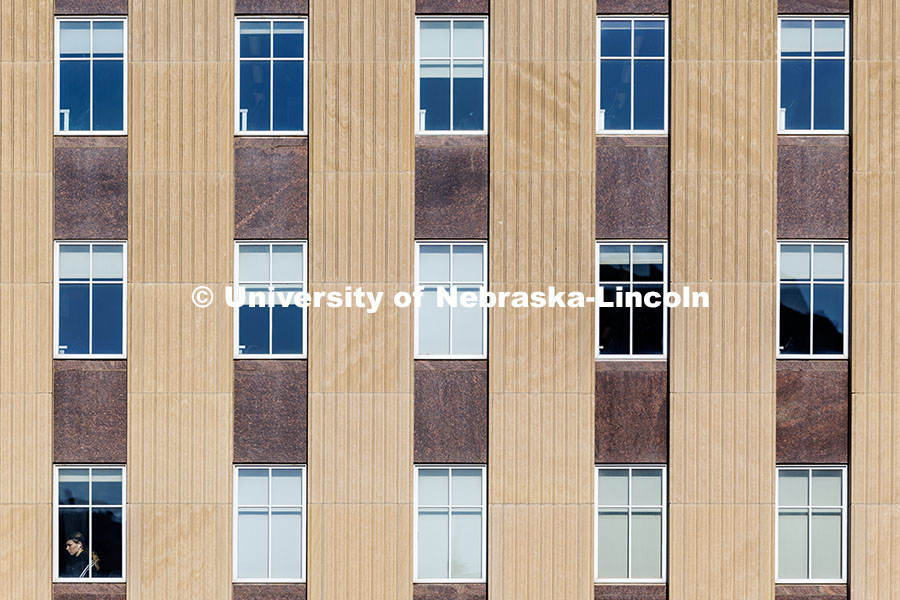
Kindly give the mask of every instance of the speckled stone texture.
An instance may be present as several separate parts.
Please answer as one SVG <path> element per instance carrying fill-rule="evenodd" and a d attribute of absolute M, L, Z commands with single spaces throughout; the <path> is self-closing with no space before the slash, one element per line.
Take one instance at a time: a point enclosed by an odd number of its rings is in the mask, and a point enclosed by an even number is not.
<path fill-rule="evenodd" d="M 415 360 L 414 443 L 414 462 L 419 463 L 487 463 L 487 361 Z"/>
<path fill-rule="evenodd" d="M 778 182 L 777 231 L 779 239 L 845 239 L 849 237 L 850 191 L 850 161 L 849 136 L 778 136 Z"/>
<path fill-rule="evenodd" d="M 489 14 L 489 0 L 416 0 L 416 14 Z"/>
<path fill-rule="evenodd" d="M 235 0 L 235 15 L 307 15 L 309 11 L 309 4 L 308 0 Z"/>
<path fill-rule="evenodd" d="M 594 586 L 594 600 L 666 600 L 667 596 L 667 586 L 664 584 L 632 584 L 626 585 L 605 584 Z"/>
<path fill-rule="evenodd" d="M 848 373 L 848 360 L 822 360 L 818 361 L 778 360 L 777 365 L 776 398 L 776 461 L 781 464 L 799 463 L 806 464 L 848 463 L 849 394 Z"/>
<path fill-rule="evenodd" d="M 75 583 L 54 583 L 52 586 L 52 596 L 53 600 L 126 600 L 126 584 L 122 583 L 93 583 L 89 584 Z"/>
<path fill-rule="evenodd" d="M 597 15 L 625 14 L 668 14 L 670 11 L 668 0 L 597 0 Z"/>
<path fill-rule="evenodd" d="M 241 360 L 234 360 L 234 462 L 239 463 L 304 464 L 307 460 L 307 364 L 305 360 Z"/>
<path fill-rule="evenodd" d="M 798 14 L 805 15 L 828 14 L 850 14 L 850 0 L 779 0 L 778 5 L 778 14 Z"/>
<path fill-rule="evenodd" d="M 596 143 L 597 160 L 596 167 L 596 234 L 598 239 L 664 239 L 668 237 L 668 138 L 645 136 L 598 136 Z"/>
<path fill-rule="evenodd" d="M 107 16 L 128 14 L 128 0 L 55 0 L 54 14 L 59 15 L 100 15 Z"/>
<path fill-rule="evenodd" d="M 469 584 L 413 584 L 413 598 L 416 600 L 487 600 L 487 588 L 486 584 L 471 583 Z"/>
<path fill-rule="evenodd" d="M 831 585 L 792 585 L 776 584 L 775 589 L 775 596 L 776 600 L 846 600 L 848 596 L 847 584 Z"/>
<path fill-rule="evenodd" d="M 236 137 L 234 157 L 235 223 L 235 239 L 306 239 L 308 235 L 308 139 L 303 137 L 269 138 Z"/>
<path fill-rule="evenodd" d="M 54 141 L 54 183 L 55 187 L 54 234 L 55 239 L 89 239 L 93 240 L 114 239 L 126 239 L 128 234 L 128 142 L 125 136 L 98 137 L 92 136 L 55 136 Z"/>
<path fill-rule="evenodd" d="M 415 156 L 415 235 L 417 239 L 486 239 L 488 232 L 488 140 L 486 136 L 416 136 Z"/>
<path fill-rule="evenodd" d="M 233 600 L 306 600 L 306 584 L 301 583 L 293 584 L 238 584 L 236 583 L 232 585 L 233 591 Z"/>
<path fill-rule="evenodd" d="M 596 361 L 595 366 L 595 461 L 599 463 L 666 463 L 668 458 L 668 392 L 667 363 L 663 361 Z"/>
<path fill-rule="evenodd" d="M 127 459 L 127 369 L 125 360 L 106 361 L 94 360 L 53 360 L 53 463 L 125 463 Z"/>

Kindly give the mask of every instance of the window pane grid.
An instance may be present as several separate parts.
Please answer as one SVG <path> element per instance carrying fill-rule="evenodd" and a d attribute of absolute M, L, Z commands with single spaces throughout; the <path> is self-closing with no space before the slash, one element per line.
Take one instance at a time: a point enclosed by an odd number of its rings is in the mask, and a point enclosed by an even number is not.
<path fill-rule="evenodd" d="M 790 582 L 820 582 L 843 581 L 845 576 L 846 544 L 846 516 L 845 512 L 846 498 L 846 468 L 817 466 L 813 467 L 786 467 L 777 469 L 777 478 L 780 488 L 783 474 L 790 473 L 805 473 L 807 502 L 803 504 L 782 504 L 780 494 L 776 494 L 778 516 L 776 523 L 779 537 L 783 534 L 781 530 L 781 516 L 790 516 L 805 515 L 806 523 L 805 575 L 801 578 L 782 576 L 781 558 L 777 562 L 778 574 L 777 581 Z M 812 575 L 815 569 L 814 551 L 822 547 L 826 542 L 817 541 L 814 531 L 814 516 L 825 513 L 838 513 L 840 520 L 840 572 L 838 577 L 826 578 L 817 578 Z M 840 492 L 841 504 L 822 504 L 813 502 L 814 495 L 813 486 L 818 474 L 819 478 L 824 473 L 838 473 L 840 477 Z M 785 540 L 776 540 L 776 546 L 781 552 L 781 547 Z"/>
<path fill-rule="evenodd" d="M 605 514 L 620 514 L 626 517 L 625 557 L 626 563 L 626 577 L 601 577 L 599 573 L 599 563 L 594 565 L 598 570 L 595 580 L 608 582 L 629 581 L 665 581 L 665 542 L 666 528 L 665 521 L 666 489 L 665 470 L 663 466 L 629 467 L 620 467 L 603 465 L 596 467 L 596 506 L 597 524 L 595 530 L 597 549 L 603 542 L 600 537 L 600 517 Z M 650 578 L 634 576 L 634 562 L 632 553 L 634 546 L 634 514 L 655 514 L 660 516 L 660 528 L 658 532 L 660 546 L 659 567 L 659 576 Z M 627 504 L 617 503 L 604 503 L 600 501 L 600 490 L 604 472 L 608 473 L 619 471 L 627 473 Z M 639 472 L 655 472 L 659 472 L 659 484 L 660 502 L 651 504 L 638 504 L 634 502 L 634 473 Z"/>
<path fill-rule="evenodd" d="M 416 486 L 418 490 L 421 474 L 428 472 L 446 472 L 442 477 L 446 479 L 448 503 L 431 504 L 423 503 L 417 499 L 416 514 L 417 523 L 421 513 L 434 511 L 447 515 L 447 577 L 419 577 L 418 568 L 415 577 L 419 581 L 448 581 L 453 580 L 460 581 L 473 580 L 478 581 L 484 579 L 484 560 L 486 527 L 483 521 L 484 516 L 485 486 L 485 467 L 465 465 L 453 467 L 447 466 L 416 467 Z M 481 562 L 479 567 L 480 573 L 476 578 L 461 576 L 455 573 L 453 537 L 454 529 L 454 520 L 452 516 L 461 514 L 476 514 L 481 520 L 481 534 L 478 542 L 481 549 Z M 454 474 L 461 471 L 478 471 L 480 488 L 479 492 L 481 504 L 453 503 L 453 497 Z M 415 544 L 419 546 L 419 533 L 415 537 Z M 414 554 L 418 557 L 418 547 Z"/>

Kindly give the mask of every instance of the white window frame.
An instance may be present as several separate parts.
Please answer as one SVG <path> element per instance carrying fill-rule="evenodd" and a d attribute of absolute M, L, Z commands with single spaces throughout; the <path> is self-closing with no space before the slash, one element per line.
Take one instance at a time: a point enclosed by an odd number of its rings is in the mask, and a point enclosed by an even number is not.
<path fill-rule="evenodd" d="M 128 93 L 129 51 L 128 20 L 127 16 L 82 16 L 61 16 L 55 17 L 54 24 L 54 134 L 62 136 L 122 136 L 127 135 L 128 125 Z M 99 21 L 123 22 L 123 58 L 93 58 L 93 46 L 91 48 L 91 56 L 87 59 L 82 58 L 73 60 L 88 60 L 90 64 L 89 101 L 89 113 L 90 129 L 82 131 L 64 130 L 60 128 L 60 61 L 60 22 L 88 22 L 92 23 Z M 93 130 L 94 117 L 93 106 L 93 64 L 95 60 L 104 61 L 123 61 L 123 128 L 119 130 Z M 93 25 L 91 25 L 91 44 L 93 45 Z"/>
<path fill-rule="evenodd" d="M 99 241 L 77 240 L 58 240 L 54 243 L 53 334 L 53 359 L 126 359 L 127 351 L 128 287 L 128 264 L 127 241 L 117 241 L 107 240 Z M 90 274 L 87 281 L 89 288 L 88 323 L 89 345 L 89 352 L 92 348 L 93 342 L 93 246 L 122 246 L 123 271 L 122 284 L 123 288 L 122 309 L 122 354 L 76 354 L 60 353 L 59 344 L 59 311 L 60 307 L 59 294 L 60 289 L 59 264 L 59 251 L 61 245 L 89 245 Z"/>
<path fill-rule="evenodd" d="M 308 524 L 307 474 L 306 465 L 298 464 L 235 464 L 233 474 L 234 479 L 233 492 L 233 548 L 232 583 L 305 583 L 307 579 L 307 572 L 308 554 L 307 550 Z M 302 515 L 301 553 L 301 578 L 238 578 L 238 549 L 239 545 L 238 532 L 238 516 L 241 508 L 266 508 L 268 512 L 268 549 L 267 572 L 271 574 L 271 550 L 272 538 L 271 534 L 272 520 L 271 516 L 273 508 L 299 508 L 293 505 L 273 505 L 271 492 L 272 480 L 272 472 L 278 470 L 300 470 L 302 479 L 302 500 L 300 508 Z M 238 500 L 239 484 L 239 473 L 240 469 L 268 469 L 268 505 L 241 505 Z"/>
<path fill-rule="evenodd" d="M 57 583 L 126 583 L 127 553 L 127 490 L 126 465 L 118 464 L 53 464 L 53 546 L 53 571 L 52 582 Z M 122 574 L 121 578 L 99 577 L 94 577 L 89 573 L 88 577 L 79 578 L 59 577 L 59 509 L 59 473 L 60 469 L 89 469 L 88 486 L 89 490 L 88 519 L 89 529 L 86 533 L 88 537 L 88 553 L 93 551 L 92 512 L 94 506 L 92 502 L 93 482 L 92 476 L 94 469 L 121 469 L 122 477 L 122 505 L 96 505 L 111 508 L 120 508 L 122 512 Z M 73 505 L 73 507 L 82 507 L 82 505 Z"/>
<path fill-rule="evenodd" d="M 606 16 L 598 15 L 596 23 L 596 46 L 595 53 L 596 83 L 595 99 L 596 109 L 596 133 L 602 135 L 668 135 L 669 122 L 670 70 L 670 48 L 669 17 L 665 15 L 647 14 L 643 15 L 626 15 Z M 662 129 L 652 130 L 634 129 L 634 64 L 636 60 L 660 60 L 660 57 L 634 57 L 634 24 L 636 20 L 646 21 L 651 20 L 664 20 L 665 53 L 662 59 L 664 63 L 664 123 Z M 600 43 L 601 25 L 602 21 L 616 21 L 631 22 L 631 50 L 630 57 L 606 57 L 606 58 L 622 60 L 629 58 L 631 65 L 631 108 L 630 115 L 631 129 L 604 129 L 604 111 L 600 105 L 601 82 L 601 47 Z"/>
<path fill-rule="evenodd" d="M 302 291 L 309 292 L 308 281 L 309 277 L 308 270 L 309 261 L 308 252 L 308 244 L 306 240 L 263 240 L 259 241 L 239 240 L 234 242 L 234 274 L 233 297 L 237 300 L 240 287 L 261 287 L 268 285 L 269 291 L 279 286 L 286 287 L 301 287 Z M 241 284 L 239 277 L 239 250 L 241 246 L 251 246 L 254 245 L 269 245 L 269 280 L 268 284 Z M 301 245 L 303 249 L 303 281 L 299 284 L 292 282 L 272 282 L 272 247 L 286 245 Z M 308 357 L 308 327 L 310 306 L 303 309 L 303 352 L 298 354 L 240 354 L 239 326 L 240 308 L 234 306 L 233 311 L 234 342 L 233 355 L 235 359 L 265 360 L 270 359 L 303 359 Z M 269 345 L 271 351 L 272 339 L 272 314 L 270 309 L 269 316 Z"/>
<path fill-rule="evenodd" d="M 805 360 L 809 359 L 824 360 L 846 360 L 849 356 L 850 317 L 849 310 L 849 290 L 850 286 L 849 267 L 849 242 L 840 240 L 779 240 L 777 244 L 776 263 L 777 284 L 776 291 L 776 333 L 775 338 L 776 358 L 787 360 Z M 843 322 L 844 326 L 843 343 L 843 352 L 839 354 L 817 354 L 813 352 L 814 299 L 815 290 L 814 267 L 815 245 L 843 246 L 844 252 L 843 279 L 841 283 L 844 289 L 843 300 Z M 781 337 L 780 324 L 781 302 L 781 287 L 782 283 L 810 284 L 810 354 L 783 354 L 780 342 Z M 781 249 L 785 246 L 810 246 L 810 280 L 788 280 L 783 281 L 781 277 Z M 838 285 L 833 281 L 820 281 L 833 285 Z"/>
<path fill-rule="evenodd" d="M 476 16 L 448 15 L 444 16 L 436 15 L 416 16 L 415 41 L 415 95 L 414 130 L 416 135 L 487 135 L 489 128 L 489 97 L 490 93 L 489 80 L 490 63 L 489 26 L 488 17 Z M 424 59 L 428 61 L 447 60 L 450 64 L 450 130 L 426 130 L 421 118 L 420 97 L 420 66 L 423 59 L 420 56 L 420 33 L 421 23 L 429 21 L 450 21 L 450 38 L 451 56 L 447 59 L 439 57 L 431 57 Z M 484 70 L 484 80 L 483 109 L 484 121 L 482 130 L 453 130 L 453 67 L 456 61 L 467 62 L 473 62 L 481 59 Z M 453 57 L 453 26 L 455 22 L 484 22 L 484 57 L 480 59 L 472 57 L 458 59 Z"/>
<path fill-rule="evenodd" d="M 414 542 L 413 553 L 413 583 L 485 583 L 487 579 L 487 533 L 488 525 L 487 502 L 487 476 L 485 464 L 419 464 L 414 466 L 414 525 L 413 538 Z M 448 560 L 452 560 L 452 513 L 454 509 L 465 509 L 478 508 L 481 512 L 482 517 L 481 540 L 481 578 L 418 578 L 418 567 L 419 493 L 419 474 L 420 470 L 448 470 L 448 505 L 425 505 L 425 508 L 446 508 L 448 512 Z M 482 493 L 481 506 L 461 505 L 453 505 L 452 500 L 452 474 L 454 470 L 477 470 L 481 470 L 482 482 Z"/>
<path fill-rule="evenodd" d="M 451 290 L 460 287 L 471 288 L 480 286 L 486 293 L 489 289 L 488 284 L 489 277 L 488 270 L 488 242 L 479 240 L 426 240 L 416 241 L 415 254 L 415 279 L 417 292 L 426 287 L 439 286 L 443 283 L 431 283 L 421 284 L 420 269 L 420 248 L 424 246 L 450 246 L 450 270 L 451 280 L 448 284 Z M 483 247 L 483 268 L 484 281 L 480 283 L 469 283 L 465 282 L 457 283 L 452 282 L 453 254 L 453 247 L 460 245 L 479 245 Z M 453 360 L 486 359 L 488 352 L 488 307 L 482 307 L 483 328 L 482 335 L 482 352 L 478 354 L 462 354 L 422 355 L 419 351 L 419 314 L 420 310 L 417 306 L 414 311 L 414 358 L 425 360 Z M 450 324 L 450 343 L 452 352 L 452 311 L 451 309 Z"/>
<path fill-rule="evenodd" d="M 308 109 L 309 87 L 309 68 L 308 51 L 309 29 L 308 18 L 293 16 L 262 16 L 244 17 L 235 17 L 234 109 L 234 131 L 236 136 L 292 137 L 308 135 L 309 113 Z M 267 59 L 259 58 L 250 58 L 246 60 L 268 61 L 270 68 L 270 107 L 269 120 L 270 130 L 241 130 L 242 115 L 240 105 L 240 67 L 242 58 L 240 52 L 240 25 L 245 22 L 270 22 L 270 49 L 273 56 Z M 274 65 L 275 61 L 302 62 L 303 66 L 303 109 L 302 130 L 277 130 L 271 129 L 274 125 Z M 298 21 L 303 23 L 304 27 L 303 44 L 303 59 L 289 58 L 274 58 L 274 22 L 281 21 Z"/>
<path fill-rule="evenodd" d="M 835 509 L 840 508 L 842 521 L 841 568 L 842 577 L 838 579 L 789 579 L 776 577 L 776 583 L 783 584 L 841 584 L 847 582 L 847 557 L 848 541 L 847 537 L 848 509 L 847 499 L 848 495 L 847 474 L 848 470 L 846 465 L 824 464 L 822 465 L 780 465 L 776 466 L 775 483 L 776 512 L 775 517 L 775 569 L 777 574 L 779 566 L 779 514 L 781 509 L 806 509 L 808 517 L 807 538 L 807 572 L 811 574 L 812 566 L 812 522 L 811 517 L 813 509 Z M 823 470 L 841 471 L 842 475 L 842 507 L 812 505 L 812 479 L 812 471 Z M 779 504 L 779 475 L 781 471 L 808 471 L 807 506 L 783 506 Z"/>
<path fill-rule="evenodd" d="M 599 277 L 599 268 L 600 250 L 602 246 L 625 245 L 629 246 L 631 274 L 629 282 L 610 282 L 605 284 L 608 288 L 610 284 L 614 288 L 621 285 L 623 294 L 629 291 L 623 286 L 628 285 L 634 285 L 633 264 L 633 247 L 637 245 L 663 245 L 663 297 L 660 301 L 664 302 L 665 296 L 669 291 L 669 267 L 668 240 L 609 240 L 596 240 L 595 247 L 594 275 L 595 287 L 594 328 L 594 337 L 595 361 L 649 361 L 666 360 L 668 355 L 668 330 L 669 324 L 668 317 L 669 311 L 663 303 L 662 354 L 600 354 L 600 304 L 601 299 L 598 288 L 601 284 Z M 633 351 L 633 307 L 629 314 L 629 349 Z M 637 282 L 641 284 L 651 284 L 655 282 Z"/>
<path fill-rule="evenodd" d="M 618 583 L 632 584 L 643 583 L 663 583 L 667 582 L 668 498 L 667 464 L 595 464 L 593 484 L 594 490 L 593 531 L 594 541 L 592 558 L 593 562 L 594 582 L 603 584 Z M 599 530 L 598 513 L 601 508 L 610 508 L 627 510 L 628 524 L 628 545 L 626 557 L 629 575 L 632 568 L 631 552 L 632 516 L 632 510 L 649 508 L 660 509 L 662 518 L 661 527 L 662 538 L 661 543 L 661 578 L 600 578 L 597 566 L 597 551 L 599 547 Z M 599 505 L 599 471 L 609 469 L 628 471 L 628 480 L 629 492 L 628 505 Z M 662 470 L 661 492 L 662 491 L 661 505 L 632 505 L 632 473 L 636 470 Z"/>
<path fill-rule="evenodd" d="M 779 15 L 777 26 L 777 101 L 776 124 L 778 134 L 791 135 L 845 135 L 850 133 L 850 77 L 851 63 L 850 29 L 849 16 L 799 15 Z M 782 119 L 781 95 L 782 67 L 782 59 L 804 59 L 808 57 L 782 57 L 782 23 L 786 21 L 812 21 L 811 36 L 811 53 L 809 58 L 811 62 L 811 96 L 810 129 L 787 129 Z M 817 59 L 844 61 L 844 129 L 827 130 L 823 129 L 814 129 L 815 107 L 815 63 Z M 815 21 L 841 21 L 845 23 L 844 34 L 844 43 L 845 53 L 843 57 L 815 57 Z"/>

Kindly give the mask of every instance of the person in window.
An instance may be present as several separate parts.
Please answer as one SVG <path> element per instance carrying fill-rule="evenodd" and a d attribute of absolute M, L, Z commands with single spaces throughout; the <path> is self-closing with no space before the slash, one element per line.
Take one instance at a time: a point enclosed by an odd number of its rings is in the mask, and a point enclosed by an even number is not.
<path fill-rule="evenodd" d="M 89 561 L 86 541 L 84 535 L 80 532 L 76 531 L 66 536 L 65 548 L 68 554 L 63 572 L 63 577 L 73 577 L 80 578 L 89 576 L 89 570 L 95 576 L 99 574 L 99 559 L 96 553 L 92 551 Z"/>

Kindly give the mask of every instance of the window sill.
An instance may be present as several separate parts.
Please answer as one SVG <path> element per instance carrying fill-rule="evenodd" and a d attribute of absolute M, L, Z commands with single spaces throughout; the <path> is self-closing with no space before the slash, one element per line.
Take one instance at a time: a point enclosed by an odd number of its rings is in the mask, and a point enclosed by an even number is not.
<path fill-rule="evenodd" d="M 831 360 L 835 361 L 846 360 L 849 358 L 848 354 L 835 355 L 831 354 L 825 355 L 818 355 L 812 354 L 804 355 L 796 354 L 798 355 L 790 354 L 776 354 L 776 360 L 810 360 L 808 361 L 817 360 Z"/>
<path fill-rule="evenodd" d="M 668 136 L 668 130 L 600 130 L 596 132 L 597 136 L 617 136 L 639 137 L 643 136 L 650 137 L 655 137 Z"/>
<path fill-rule="evenodd" d="M 53 359 L 56 360 L 123 360 L 128 357 L 124 354 L 91 354 L 87 355 L 81 354 L 54 354 Z"/>
<path fill-rule="evenodd" d="M 778 130 L 777 133 L 780 136 L 849 136 L 850 134 L 848 130 Z"/>
<path fill-rule="evenodd" d="M 244 131 L 242 132 L 235 132 L 233 136 L 243 138 L 250 138 L 254 137 L 265 138 L 281 137 L 286 138 L 304 138 L 308 137 L 308 132 L 303 131 L 301 132 L 266 131 Z"/>
<path fill-rule="evenodd" d="M 127 137 L 127 131 L 55 131 L 53 135 L 61 137 Z"/>
<path fill-rule="evenodd" d="M 488 135 L 488 130 L 475 130 L 453 131 L 432 130 L 424 131 L 416 131 L 414 135 L 419 136 L 483 136 Z"/>
<path fill-rule="evenodd" d="M 245 354 L 235 354 L 233 358 L 236 360 L 303 360 L 307 359 L 307 354 L 289 354 L 267 355 Z"/>

